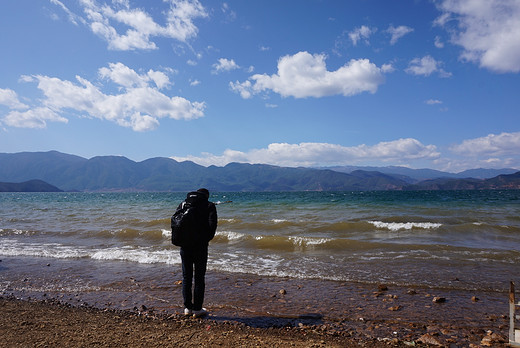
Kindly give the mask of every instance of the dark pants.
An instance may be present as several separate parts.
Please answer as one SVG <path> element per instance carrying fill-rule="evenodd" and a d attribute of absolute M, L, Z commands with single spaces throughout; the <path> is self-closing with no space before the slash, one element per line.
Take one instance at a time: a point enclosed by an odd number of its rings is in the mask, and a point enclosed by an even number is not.
<path fill-rule="evenodd" d="M 201 310 L 203 305 L 205 288 L 205 277 L 208 255 L 208 248 L 207 244 L 202 246 L 192 247 L 181 247 L 180 252 L 182 263 L 183 279 L 182 290 L 185 308 L 196 310 Z M 192 300 L 192 286 L 193 278 L 195 278 L 195 284 L 193 294 L 193 303 Z"/>

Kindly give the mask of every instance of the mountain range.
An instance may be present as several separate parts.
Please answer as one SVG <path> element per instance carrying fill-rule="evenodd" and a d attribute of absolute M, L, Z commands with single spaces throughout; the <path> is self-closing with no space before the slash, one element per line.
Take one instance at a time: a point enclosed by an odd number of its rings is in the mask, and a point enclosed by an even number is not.
<path fill-rule="evenodd" d="M 499 170 L 479 169 L 456 174 L 424 169 L 417 170 L 401 167 L 342 167 L 320 168 L 291 168 L 260 164 L 231 163 L 222 167 L 213 166 L 205 167 L 188 161 L 178 162 L 170 158 L 158 157 L 136 162 L 122 156 L 100 156 L 89 159 L 56 151 L 40 152 L 0 153 L 0 182 L 19 183 L 37 179 L 66 191 L 188 191 L 204 186 L 212 191 L 360 191 L 377 190 L 476 189 L 520 188 L 520 173 L 513 169 L 503 169 Z M 473 174 L 474 178 L 458 178 L 462 176 Z"/>
<path fill-rule="evenodd" d="M 26 182 L 18 183 L 8 183 L 0 182 L 0 192 L 63 192 L 60 189 L 41 180 L 31 180 Z"/>

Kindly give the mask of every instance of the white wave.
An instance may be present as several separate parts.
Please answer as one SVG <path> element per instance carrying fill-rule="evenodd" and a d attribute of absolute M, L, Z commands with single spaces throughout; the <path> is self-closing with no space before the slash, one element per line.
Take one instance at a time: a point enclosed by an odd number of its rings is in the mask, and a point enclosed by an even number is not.
<path fill-rule="evenodd" d="M 271 222 L 279 224 L 277 223 L 283 223 L 289 221 L 285 219 L 272 219 Z"/>
<path fill-rule="evenodd" d="M 289 237 L 289 240 L 294 244 L 301 247 L 310 246 L 320 245 L 328 242 L 332 240 L 333 239 L 327 238 L 322 238 L 302 237 Z"/>
<path fill-rule="evenodd" d="M 172 250 L 153 251 L 148 248 L 140 248 L 136 249 L 128 248 L 120 249 L 122 248 L 111 248 L 107 249 L 99 250 L 90 255 L 91 258 L 97 260 L 122 261 L 128 261 L 146 264 L 160 263 L 173 264 L 180 263 L 180 257 L 177 252 L 173 252 Z"/>
<path fill-rule="evenodd" d="M 237 219 L 233 218 L 219 218 L 219 222 L 222 222 L 233 223 L 237 222 Z"/>
<path fill-rule="evenodd" d="M 216 234 L 216 236 L 224 237 L 225 238 L 229 240 L 227 241 L 236 241 L 244 238 L 246 235 L 241 233 L 230 231 L 217 231 Z"/>
<path fill-rule="evenodd" d="M 151 247 L 128 247 L 96 248 L 90 248 L 78 246 L 67 246 L 54 243 L 44 244 L 37 244 L 21 243 L 14 240 L 2 240 L 0 243 L 0 255 L 9 256 L 24 256 L 54 258 L 66 259 L 75 258 L 90 258 L 95 260 L 116 261 L 128 261 L 146 264 L 156 263 L 177 264 L 181 264 L 179 252 L 171 248 L 155 250 Z"/>
<path fill-rule="evenodd" d="M 171 230 L 163 229 L 161 229 L 162 234 L 163 238 L 171 238 L 171 234 L 172 234 Z"/>
<path fill-rule="evenodd" d="M 378 228 L 388 229 L 392 231 L 406 230 L 410 230 L 415 228 L 424 229 L 436 229 L 442 226 L 442 223 L 422 222 L 414 222 L 398 223 L 390 222 L 390 223 L 379 221 L 367 221 L 371 224 Z"/>

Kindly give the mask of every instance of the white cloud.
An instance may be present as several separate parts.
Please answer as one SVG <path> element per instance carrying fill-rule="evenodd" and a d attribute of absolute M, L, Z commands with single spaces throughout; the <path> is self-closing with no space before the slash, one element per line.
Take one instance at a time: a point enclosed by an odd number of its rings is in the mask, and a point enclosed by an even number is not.
<path fill-rule="evenodd" d="M 19 101 L 19 100 L 18 96 L 16 92 L 10 89 L 1 89 L 0 87 L 0 105 L 4 105 L 10 108 L 11 109 L 26 109 L 29 107 L 28 106 Z"/>
<path fill-rule="evenodd" d="M 189 160 L 205 166 L 214 165 L 225 165 L 232 162 L 259 163 L 293 167 L 302 166 L 316 166 L 345 165 L 369 161 L 398 162 L 403 163 L 411 160 L 436 159 L 439 155 L 434 145 L 424 145 L 415 139 L 408 138 L 387 142 L 382 142 L 372 146 L 362 145 L 351 147 L 345 147 L 340 145 L 324 143 L 302 143 L 298 144 L 278 143 L 271 144 L 266 148 L 244 152 L 228 149 L 221 155 L 217 155 L 206 153 L 199 157 L 192 156 L 184 157 L 171 157 L 178 161 Z"/>
<path fill-rule="evenodd" d="M 238 82 L 230 82 L 229 85 L 231 90 L 235 92 L 240 94 L 240 96 L 244 99 L 248 99 L 252 97 L 254 93 L 253 90 L 253 84 L 248 80 L 241 83 L 237 81 Z"/>
<path fill-rule="evenodd" d="M 455 153 L 466 156 L 477 157 L 489 159 L 494 157 L 513 156 L 518 158 L 520 154 L 519 150 L 520 148 L 520 132 L 506 133 L 505 132 L 500 134 L 490 134 L 484 137 L 465 140 L 460 144 L 454 145 L 449 149 Z"/>
<path fill-rule="evenodd" d="M 233 21 L 236 19 L 237 15 L 235 11 L 231 10 L 228 4 L 227 3 L 223 3 L 222 8 L 222 13 L 227 17 L 225 18 L 229 21 Z"/>
<path fill-rule="evenodd" d="M 407 73 L 415 75 L 428 76 L 435 72 L 436 72 L 442 77 L 450 77 L 451 73 L 446 72 L 441 68 L 442 62 L 436 60 L 428 55 L 421 58 L 415 58 L 409 63 L 409 67 L 405 70 Z"/>
<path fill-rule="evenodd" d="M 461 58 L 468 61 L 477 62 L 480 66 L 500 73 L 515 72 L 520 72 L 520 1 L 516 0 L 442 0 L 437 6 L 444 13 L 436 20 L 436 24 L 447 28 L 451 34 L 451 41 L 463 48 Z M 451 22 L 456 24 L 450 27 Z"/>
<path fill-rule="evenodd" d="M 434 40 L 434 43 L 435 47 L 439 48 L 439 49 L 444 47 L 444 43 L 442 42 L 440 37 L 438 36 L 436 36 Z"/>
<path fill-rule="evenodd" d="M 99 74 L 101 78 L 107 78 L 120 85 L 126 88 L 139 87 L 143 87 L 148 86 L 149 82 L 153 81 L 158 88 L 161 89 L 170 85 L 171 84 L 168 77 L 165 73 L 159 71 L 149 70 L 147 74 L 140 75 L 137 72 L 121 63 L 110 63 L 108 67 L 99 68 Z"/>
<path fill-rule="evenodd" d="M 390 44 L 393 45 L 401 38 L 407 34 L 408 34 L 414 31 L 414 29 L 406 26 L 402 26 L 394 27 L 391 24 L 387 30 L 387 32 L 391 35 Z"/>
<path fill-rule="evenodd" d="M 60 7 L 67 15 L 69 19 L 69 21 L 75 25 L 78 25 L 78 22 L 85 24 L 85 23 L 84 19 L 78 16 L 68 9 L 61 1 L 57 0 L 50 0 L 51 3 Z"/>
<path fill-rule="evenodd" d="M 356 46 L 359 40 L 363 39 L 367 45 L 369 43 L 368 40 L 371 34 L 376 33 L 374 32 L 378 29 L 372 28 L 372 29 L 368 27 L 363 25 L 364 26 L 359 27 L 348 33 L 348 35 L 354 46 Z"/>
<path fill-rule="evenodd" d="M 443 102 L 439 100 L 434 99 L 430 99 L 424 102 L 427 104 L 430 105 L 442 104 Z"/>
<path fill-rule="evenodd" d="M 84 12 L 84 18 L 74 14 L 58 0 L 51 0 L 52 3 L 62 8 L 67 14 L 71 22 L 75 24 L 79 21 L 89 26 L 93 33 L 107 41 L 109 49 L 118 50 L 157 49 L 156 44 L 151 40 L 155 37 L 162 37 L 174 39 L 184 42 L 197 35 L 198 29 L 192 21 L 196 18 L 209 16 L 198 0 L 163 0 L 170 5 L 168 10 L 164 11 L 166 24 L 162 25 L 158 24 L 150 14 L 141 9 L 131 8 L 127 0 L 119 0 L 99 5 L 96 0 L 79 0 Z"/>
<path fill-rule="evenodd" d="M 45 128 L 47 121 L 68 123 L 68 120 L 60 115 L 49 108 L 45 107 L 39 107 L 23 111 L 12 111 L 7 114 L 2 120 L 4 124 L 11 127 L 28 128 Z"/>
<path fill-rule="evenodd" d="M 237 65 L 233 59 L 220 58 L 217 63 L 213 64 L 214 71 L 213 69 L 212 74 L 217 74 L 221 72 L 229 71 L 237 69 L 241 68 L 239 67 L 241 66 Z"/>
<path fill-rule="evenodd" d="M 387 71 L 388 66 L 383 69 L 378 67 L 367 59 L 352 60 L 335 71 L 328 71 L 325 62 L 325 55 L 319 54 L 312 55 L 307 52 L 300 52 L 292 56 L 288 55 L 278 59 L 278 73 L 270 76 L 266 74 L 256 74 L 252 76 L 245 82 L 231 82 L 230 86 L 232 90 L 238 93 L 244 98 L 249 98 L 253 95 L 268 90 L 277 93 L 284 97 L 292 96 L 296 98 L 319 97 L 337 95 L 351 96 L 365 92 L 375 93 L 379 85 L 384 82 L 383 70 Z"/>
<path fill-rule="evenodd" d="M 37 82 L 39 88 L 43 93 L 42 105 L 23 112 L 11 112 L 4 119 L 5 124 L 18 127 L 46 127 L 46 121 L 56 121 L 65 122 L 66 120 L 62 114 L 73 112 L 91 117 L 112 121 L 124 127 L 130 127 L 136 131 L 143 131 L 155 129 L 159 124 L 159 119 L 165 117 L 178 120 L 183 119 L 188 120 L 204 116 L 205 102 L 191 102 L 179 96 L 169 97 L 158 90 L 169 85 L 169 80 L 164 73 L 151 70 L 144 74 L 140 74 L 121 63 L 115 63 L 103 68 L 99 69 L 99 76 L 104 79 L 108 79 L 118 86 L 118 94 L 108 94 L 104 92 L 97 86 L 80 76 L 76 76 L 76 82 L 62 80 L 58 78 L 39 75 L 29 77 L 25 76 L 21 78 L 27 82 Z"/>

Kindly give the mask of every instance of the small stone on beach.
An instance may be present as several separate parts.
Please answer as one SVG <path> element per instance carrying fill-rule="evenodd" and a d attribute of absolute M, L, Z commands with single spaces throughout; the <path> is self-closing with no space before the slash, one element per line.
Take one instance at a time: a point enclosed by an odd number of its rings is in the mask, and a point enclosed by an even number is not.
<path fill-rule="evenodd" d="M 434 297 L 432 301 L 434 303 L 442 303 L 446 302 L 446 298 L 442 297 Z"/>

